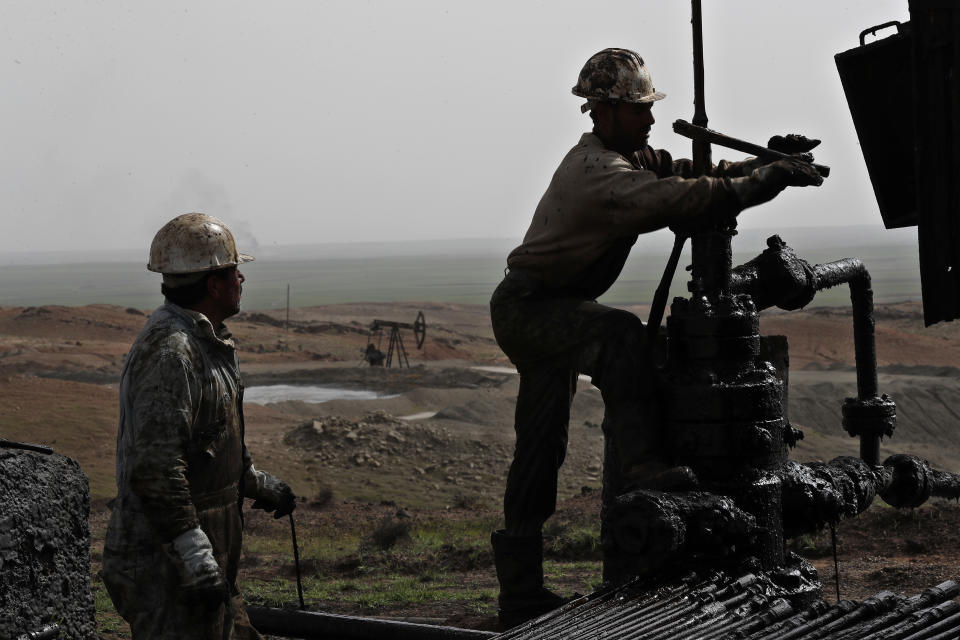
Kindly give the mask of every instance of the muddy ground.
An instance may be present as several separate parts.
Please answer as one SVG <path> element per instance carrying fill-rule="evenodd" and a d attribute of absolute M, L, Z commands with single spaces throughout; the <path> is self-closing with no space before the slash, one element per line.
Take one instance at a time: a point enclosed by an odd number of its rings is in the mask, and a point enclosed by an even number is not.
<path fill-rule="evenodd" d="M 307 502 L 301 511 L 307 528 L 313 519 L 382 518 L 381 509 L 402 508 L 420 518 L 447 517 L 465 502 L 495 518 L 512 449 L 512 416 L 518 380 L 494 342 L 485 306 L 448 304 L 350 304 L 292 310 L 289 325 L 279 313 L 245 312 L 229 323 L 238 341 L 246 385 L 317 384 L 378 391 L 391 397 L 372 400 L 338 400 L 320 404 L 292 401 L 246 406 L 248 444 L 259 467 L 282 475 Z M 147 311 L 102 305 L 82 307 L 0 307 L 0 438 L 47 443 L 79 461 L 90 478 L 94 509 L 91 520 L 95 540 L 102 540 L 106 500 L 113 495 L 113 452 L 116 424 L 116 384 L 124 355 L 145 320 Z M 919 304 L 906 303 L 877 308 L 877 345 L 881 390 L 897 401 L 899 422 L 894 439 L 884 442 L 884 453 L 904 451 L 923 455 L 940 468 L 960 472 L 960 447 L 956 443 L 960 390 L 955 367 L 960 360 L 960 327 L 949 322 L 924 330 Z M 842 596 L 862 598 L 886 587 L 912 594 L 947 577 L 960 576 L 956 531 L 960 530 L 960 509 L 946 503 L 904 514 L 880 506 L 858 520 L 840 524 L 838 535 Z M 856 452 L 857 443 L 840 430 L 840 402 L 855 391 L 851 319 L 844 308 L 762 315 L 762 333 L 787 335 L 790 343 L 790 418 L 807 435 L 791 456 L 799 460 L 825 459 Z M 569 454 L 559 482 L 565 509 L 596 513 L 596 491 L 600 483 L 602 403 L 598 391 L 582 380 L 572 411 Z M 373 369 L 362 365 L 361 351 L 370 339 L 386 348 L 386 337 L 370 336 L 367 328 L 374 318 L 410 322 L 421 308 L 427 319 L 427 340 L 419 351 L 410 332 L 404 334 L 412 369 Z M 825 581 L 833 575 L 833 561 L 822 536 L 794 542 L 820 567 Z M 490 589 L 494 578 L 487 567 L 465 577 L 466 583 Z M 435 609 L 392 613 L 448 618 L 456 614 L 439 606 Z M 338 498 L 322 509 L 309 508 L 309 501 L 328 491 Z M 645 318 L 645 308 L 631 309 Z"/>

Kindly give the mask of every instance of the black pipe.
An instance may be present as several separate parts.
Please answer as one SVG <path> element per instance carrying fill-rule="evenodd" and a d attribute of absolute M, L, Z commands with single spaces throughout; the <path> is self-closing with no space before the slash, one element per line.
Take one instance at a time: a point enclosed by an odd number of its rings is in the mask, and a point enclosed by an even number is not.
<path fill-rule="evenodd" d="M 857 378 L 858 398 L 860 402 L 870 401 L 877 397 L 878 389 L 875 337 L 875 323 L 873 311 L 873 294 L 871 286 L 871 278 L 863 262 L 858 258 L 846 258 L 832 262 L 814 265 L 813 269 L 816 280 L 815 288 L 819 291 L 845 282 L 849 284 L 852 305 L 855 355 Z M 859 430 L 860 444 L 860 457 L 871 466 L 879 464 L 879 448 L 882 430 L 878 428 Z"/>
<path fill-rule="evenodd" d="M 858 258 L 846 258 L 836 261 L 812 266 L 817 280 L 815 287 L 818 291 L 836 286 L 845 282 L 849 284 L 853 311 L 855 355 L 857 372 L 858 398 L 864 400 L 877 396 L 878 390 L 875 339 L 875 326 L 873 312 L 873 294 L 871 286 L 871 278 L 863 262 Z"/>
<path fill-rule="evenodd" d="M 694 102 L 695 110 L 693 118 L 693 124 L 705 128 L 709 125 L 705 107 L 703 37 L 701 0 L 692 0 L 691 7 L 691 19 L 693 39 L 694 85 Z M 695 176 L 707 175 L 712 169 L 711 147 L 710 142 L 693 140 L 693 168 Z"/>
<path fill-rule="evenodd" d="M 712 274 L 712 284 L 723 283 L 724 277 L 731 292 L 749 294 L 759 310 L 775 305 L 788 310 L 800 308 L 809 303 L 816 292 L 845 283 L 849 283 L 853 317 L 855 357 L 857 372 L 858 397 L 861 401 L 875 398 L 878 392 L 873 301 L 870 275 L 860 258 L 846 258 L 822 264 L 810 265 L 785 244 L 779 236 L 771 236 L 767 241 L 768 248 L 754 259 L 723 274 Z"/>
<path fill-rule="evenodd" d="M 494 637 L 497 633 L 431 625 L 303 611 L 248 606 L 247 611 L 251 622 L 256 629 L 262 633 L 292 638 L 334 640 L 379 640 L 383 638 L 394 640 L 479 640 Z"/>
<path fill-rule="evenodd" d="M 729 287 L 732 292 L 749 294 L 759 310 L 775 305 L 788 310 L 801 308 L 812 300 L 816 292 L 845 283 L 849 284 L 851 297 L 858 396 L 856 400 L 850 399 L 844 406 L 844 425 L 850 434 L 860 436 L 860 458 L 872 466 L 879 464 L 879 445 L 882 435 L 892 435 L 895 419 L 895 404 L 886 397 L 878 398 L 877 366 L 871 277 L 864 264 L 859 258 L 846 258 L 813 266 L 797 256 L 777 235 L 767 239 L 768 248 L 756 258 L 729 271 Z M 714 265 L 713 270 L 721 273 L 712 278 L 727 276 Z"/>

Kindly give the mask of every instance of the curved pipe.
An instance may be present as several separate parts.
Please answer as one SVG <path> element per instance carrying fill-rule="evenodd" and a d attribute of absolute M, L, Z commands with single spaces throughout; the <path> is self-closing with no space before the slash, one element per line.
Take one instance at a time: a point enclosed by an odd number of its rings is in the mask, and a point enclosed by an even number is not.
<path fill-rule="evenodd" d="M 860 258 L 845 258 L 837 261 L 812 266 L 817 291 L 833 287 L 845 282 L 849 284 L 852 307 L 855 357 L 857 378 L 858 398 L 861 404 L 877 398 L 878 388 L 875 336 L 875 321 L 873 311 L 873 295 L 870 275 Z M 879 447 L 882 434 L 892 431 L 892 416 L 887 425 L 875 424 L 854 431 L 860 438 L 860 457 L 871 466 L 879 464 Z"/>
<path fill-rule="evenodd" d="M 845 283 L 849 283 L 852 306 L 854 341 L 858 396 L 857 401 L 849 401 L 844 407 L 844 423 L 851 435 L 860 435 L 860 456 L 869 465 L 879 464 L 879 445 L 882 435 L 891 435 L 895 419 L 895 405 L 886 397 L 878 398 L 877 367 L 871 277 L 864 264 L 859 258 L 846 258 L 827 263 L 811 265 L 800 257 L 776 235 L 767 239 L 768 248 L 754 259 L 733 269 L 730 278 L 730 288 L 733 293 L 745 293 L 750 295 L 758 310 L 774 306 L 789 310 L 801 308 L 812 300 L 816 292 Z"/>
<path fill-rule="evenodd" d="M 853 315 L 855 356 L 857 372 L 858 398 L 864 400 L 875 397 L 878 391 L 875 338 L 875 324 L 873 312 L 873 295 L 870 275 L 860 258 L 845 258 L 837 261 L 812 266 L 816 282 L 815 287 L 817 291 L 833 287 L 845 282 L 849 284 Z"/>

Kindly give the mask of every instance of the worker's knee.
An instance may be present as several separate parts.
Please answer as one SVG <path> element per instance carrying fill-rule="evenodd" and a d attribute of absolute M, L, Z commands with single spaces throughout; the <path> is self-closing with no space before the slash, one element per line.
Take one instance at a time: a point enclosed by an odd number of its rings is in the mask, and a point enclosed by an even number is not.
<path fill-rule="evenodd" d="M 598 342 L 599 349 L 596 354 L 596 368 L 603 370 L 617 369 L 628 367 L 641 366 L 648 357 L 646 342 L 645 328 L 640 319 L 631 313 L 618 310 L 609 314 L 610 318 L 605 318 L 602 334 Z"/>
<path fill-rule="evenodd" d="M 584 366 L 581 370 L 591 375 L 595 386 L 602 390 L 607 401 L 622 397 L 635 397 L 641 387 L 650 386 L 653 380 L 653 367 L 646 339 L 645 326 L 636 316 L 628 312 L 616 310 L 610 313 L 604 320 L 603 331 L 593 343 L 584 353 Z"/>
<path fill-rule="evenodd" d="M 610 340 L 623 348 L 637 352 L 645 346 L 646 342 L 645 326 L 637 316 L 626 311 L 616 310 L 610 314 L 611 318 L 607 330 Z"/>

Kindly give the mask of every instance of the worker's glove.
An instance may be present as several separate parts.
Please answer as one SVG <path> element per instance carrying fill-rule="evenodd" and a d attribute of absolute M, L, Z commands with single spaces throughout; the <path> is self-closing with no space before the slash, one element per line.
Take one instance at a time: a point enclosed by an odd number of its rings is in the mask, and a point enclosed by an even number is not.
<path fill-rule="evenodd" d="M 184 602 L 200 605 L 209 610 L 215 609 L 229 599 L 229 589 L 222 572 L 213 554 L 213 549 L 207 535 L 197 526 L 177 536 L 167 547 L 168 555 L 174 563 L 180 575 L 181 598 Z"/>
<path fill-rule="evenodd" d="M 767 147 L 772 150 L 791 155 L 798 154 L 808 154 L 813 157 L 808 153 L 822 142 L 818 139 L 811 139 L 799 134 L 789 134 L 785 136 L 776 135 L 771 137 L 767 143 Z"/>
<path fill-rule="evenodd" d="M 768 202 L 788 186 L 819 186 L 824 181 L 811 164 L 798 158 L 789 158 L 776 161 L 755 169 L 748 177 L 731 179 L 730 186 L 742 209 Z"/>
<path fill-rule="evenodd" d="M 254 498 L 253 508 L 262 509 L 268 512 L 273 512 L 274 518 L 278 519 L 291 513 L 296 508 L 296 498 L 289 486 L 284 482 L 268 473 L 255 469 L 251 464 L 246 472 L 244 483 L 245 497 Z"/>
<path fill-rule="evenodd" d="M 772 136 L 767 143 L 767 148 L 782 153 L 787 154 L 808 163 L 814 163 L 814 156 L 810 151 L 822 142 L 818 139 L 811 139 L 799 134 L 788 134 L 784 136 L 778 135 Z M 756 169 L 776 161 L 775 159 L 753 157 L 742 161 L 739 165 L 740 176 L 748 176 Z"/>

